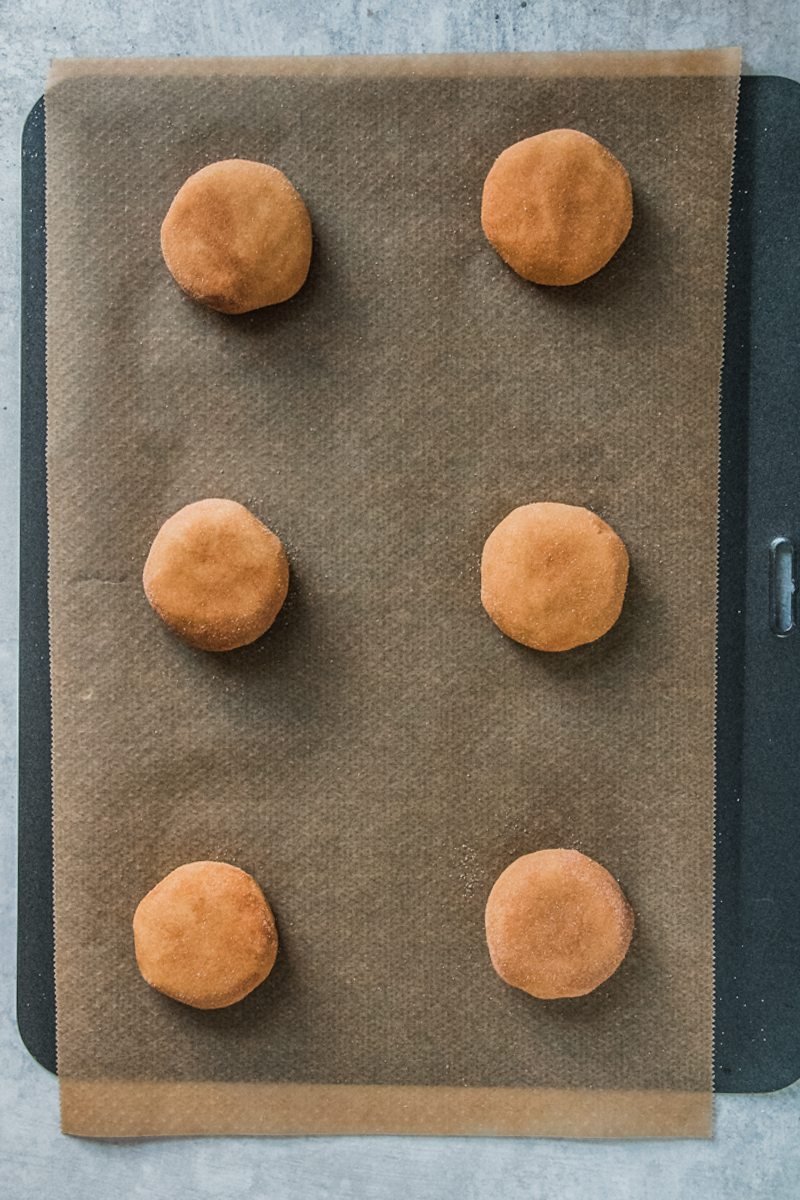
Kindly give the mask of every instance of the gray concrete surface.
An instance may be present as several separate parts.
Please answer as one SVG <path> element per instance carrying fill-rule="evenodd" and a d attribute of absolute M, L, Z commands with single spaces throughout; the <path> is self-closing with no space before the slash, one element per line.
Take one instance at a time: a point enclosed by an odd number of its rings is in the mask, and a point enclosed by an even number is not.
<path fill-rule="evenodd" d="M 15 884 L 18 411 L 19 136 L 25 115 L 41 92 L 50 58 L 59 56 L 302 54 L 618 48 L 672 48 L 741 43 L 748 70 L 800 77 L 800 15 L 796 0 L 501 0 L 316 0 L 138 0 L 0 0 L 0 465 L 0 1039 L 0 1195 L 7 1200 L 95 1200 L 174 1197 L 309 1200 L 341 1198 L 501 1200 L 616 1200 L 765 1197 L 787 1200 L 800 1194 L 800 1085 L 772 1096 L 719 1098 L 713 1142 L 573 1143 L 555 1141 L 398 1139 L 198 1140 L 127 1144 L 82 1142 L 59 1135 L 56 1081 L 32 1061 L 18 1039 L 14 1018 Z"/>

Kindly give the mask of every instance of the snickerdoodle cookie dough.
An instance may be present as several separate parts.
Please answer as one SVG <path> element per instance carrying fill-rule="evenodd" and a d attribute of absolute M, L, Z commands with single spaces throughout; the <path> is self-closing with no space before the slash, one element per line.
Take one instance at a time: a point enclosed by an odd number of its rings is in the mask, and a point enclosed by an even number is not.
<path fill-rule="evenodd" d="M 253 642 L 269 629 L 286 599 L 289 579 L 289 565 L 281 540 L 244 506 L 232 500 L 213 498 L 196 501 L 179 510 L 163 524 L 152 544 L 143 572 L 143 584 L 148 601 L 167 626 L 192 646 L 209 651 L 227 651 Z"/>
<path fill-rule="evenodd" d="M 505 262 L 524 279 L 543 285 L 573 285 L 593 275 L 608 263 L 628 235 L 633 217 L 632 189 L 626 170 L 610 151 L 592 137 L 573 129 L 554 129 L 517 142 L 503 151 L 490 169 L 484 184 L 481 218 L 486 237 Z"/>
<path fill-rule="evenodd" d="M 180 287 L 197 302 L 223 313 L 239 314 L 287 300 L 302 287 L 308 272 L 312 249 L 312 230 L 309 214 L 302 198 L 281 170 L 264 163 L 233 159 L 212 163 L 190 176 L 177 192 L 161 227 L 161 249 L 168 268 Z"/>
<path fill-rule="evenodd" d="M 274 964 L 279 944 L 273 914 L 257 882 L 246 872 L 225 862 L 199 861 L 180 866 L 163 878 L 139 903 L 133 919 L 135 953 L 140 972 L 149 985 L 168 996 L 195 1008 L 214 1009 L 229 1006 L 244 998 L 267 978 Z"/>
<path fill-rule="evenodd" d="M 601 638 L 616 622 L 621 612 L 627 584 L 629 561 L 625 544 L 607 523 L 586 508 L 559 503 L 541 502 L 517 507 L 496 526 L 484 544 L 481 565 L 481 600 L 487 613 L 504 634 L 521 644 L 542 651 L 565 651 Z"/>
<path fill-rule="evenodd" d="M 490 893 L 485 912 L 486 937 L 492 965 L 504 982 L 542 1000 L 581 996 L 591 992 L 611 976 L 621 964 L 629 948 L 634 926 L 633 912 L 617 882 L 603 866 L 576 850 L 549 849 L 527 854 L 513 861 L 499 876 Z"/>

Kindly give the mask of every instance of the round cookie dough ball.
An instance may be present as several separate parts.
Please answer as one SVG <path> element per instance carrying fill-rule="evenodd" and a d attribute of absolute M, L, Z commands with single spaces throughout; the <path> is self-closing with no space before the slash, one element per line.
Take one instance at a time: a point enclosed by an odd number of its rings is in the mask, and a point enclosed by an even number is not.
<path fill-rule="evenodd" d="M 194 647 L 210 651 L 227 651 L 253 642 L 271 627 L 286 598 L 289 578 L 288 561 L 280 539 L 242 505 L 229 499 L 205 499 L 185 506 L 165 522 L 154 539 L 143 571 L 143 585 L 149 603 L 170 629 Z"/>
<path fill-rule="evenodd" d="M 225 862 L 201 861 L 182 865 L 163 878 L 139 903 L 133 918 L 135 952 L 139 970 L 148 984 L 175 1000 L 200 1009 L 222 1008 L 240 1001 L 267 978 L 277 957 L 278 939 L 273 913 L 256 881 L 244 871 Z"/>
<path fill-rule="evenodd" d="M 231 314 L 239 314 L 290 299 L 302 286 L 308 274 L 312 249 L 311 220 L 302 198 L 283 173 L 269 164 L 235 159 L 212 163 L 189 177 L 176 194 L 161 227 L 161 247 L 165 262 L 179 286 L 193 299 L 214 310 Z"/>
<path fill-rule="evenodd" d="M 632 935 L 635 917 L 618 884 L 603 866 L 575 850 L 551 849 L 527 854 L 513 861 L 495 881 L 484 912 L 488 949 L 494 969 L 505 982 L 542 1000 L 582 996 L 594 990 L 615 972 L 626 955 Z"/>
<path fill-rule="evenodd" d="M 496 526 L 484 544 L 481 566 L 481 599 L 485 610 L 501 631 L 519 643 L 543 651 L 564 651 L 600 638 L 616 623 L 622 608 L 627 582 L 629 562 L 625 544 L 608 524 L 586 508 L 558 503 L 542 502 L 517 507 Z"/>
<path fill-rule="evenodd" d="M 625 169 L 609 150 L 591 137 L 574 129 L 556 129 L 522 140 L 503 151 L 490 169 L 484 184 L 481 218 L 486 237 L 502 258 L 517 274 L 534 283 L 548 285 L 572 285 L 587 279 L 606 265 L 622 244 L 631 228 L 633 209 L 631 184 Z"/>

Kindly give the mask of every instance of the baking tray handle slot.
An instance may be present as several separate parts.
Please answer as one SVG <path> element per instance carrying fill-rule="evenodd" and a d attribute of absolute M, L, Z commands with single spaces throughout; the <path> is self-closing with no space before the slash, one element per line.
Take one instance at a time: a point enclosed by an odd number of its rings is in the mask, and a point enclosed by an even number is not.
<path fill-rule="evenodd" d="M 774 634 L 779 637 L 786 637 L 796 629 L 795 549 L 791 540 L 784 536 L 774 537 L 770 547 L 770 626 Z"/>

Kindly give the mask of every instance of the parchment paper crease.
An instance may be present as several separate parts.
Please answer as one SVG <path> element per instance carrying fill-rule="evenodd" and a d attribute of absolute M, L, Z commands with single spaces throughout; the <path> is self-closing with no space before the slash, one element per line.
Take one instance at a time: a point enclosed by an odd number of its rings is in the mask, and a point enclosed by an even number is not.
<path fill-rule="evenodd" d="M 711 1117 L 713 793 L 718 386 L 738 53 L 697 54 L 57 63 L 47 95 L 49 478 L 58 1031 L 63 1129 L 80 1134 L 415 1132 L 587 1136 L 708 1135 Z M 264 160 L 282 167 L 309 203 L 316 239 L 311 278 L 294 301 L 249 317 L 227 318 L 198 309 L 174 286 L 159 256 L 159 224 L 176 190 L 192 170 L 229 155 Z M 514 277 L 484 241 L 478 220 L 482 181 L 495 156 L 511 141 L 556 126 L 577 126 L 605 142 L 630 170 L 636 199 L 633 233 L 606 271 L 574 289 L 538 289 Z M 622 621 L 602 642 L 564 656 L 531 653 L 503 638 L 480 609 L 478 567 L 483 538 L 512 506 L 538 498 L 590 505 L 611 522 L 629 546 L 633 573 Z M 619 877 L 638 915 L 630 957 L 607 985 L 582 1000 L 541 1004 L 503 985 L 489 966 L 481 921 L 493 878 L 516 854 L 550 845 L 579 847 Z M 207 495 L 239 498 L 282 535 L 292 559 L 291 597 L 273 630 L 253 648 L 218 656 L 189 651 L 162 629 L 142 595 L 140 570 L 158 525 L 182 504 Z M 234 1009 L 198 1013 L 151 992 L 136 972 L 129 922 L 138 899 L 181 861 L 212 857 L 233 861 L 256 875 L 277 911 L 282 953 L 269 981 Z"/>

